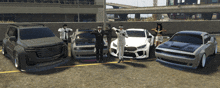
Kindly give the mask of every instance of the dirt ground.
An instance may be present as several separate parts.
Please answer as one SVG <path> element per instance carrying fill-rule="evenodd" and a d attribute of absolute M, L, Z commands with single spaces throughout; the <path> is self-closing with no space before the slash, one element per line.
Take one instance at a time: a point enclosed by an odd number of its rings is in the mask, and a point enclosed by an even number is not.
<path fill-rule="evenodd" d="M 131 60 L 127 59 L 124 63 L 117 63 L 117 58 L 112 57 L 111 60 L 108 60 L 108 63 L 104 63 L 102 64 L 90 62 L 78 61 L 73 61 L 69 62 L 63 66 L 42 72 L 32 73 L 18 72 L 10 60 L 1 54 L 0 55 L 0 88 L 219 88 L 220 84 L 220 52 L 214 56 L 210 56 L 207 63 L 207 67 L 203 69 L 191 69 L 185 68 L 169 65 L 159 63 L 154 60 L 156 60 L 155 55 L 151 58 L 140 60 Z M 218 36 L 216 41 L 220 42 L 220 36 Z M 220 47 L 218 47 L 218 52 L 220 49 Z M 217 45 L 220 46 L 220 44 Z"/>

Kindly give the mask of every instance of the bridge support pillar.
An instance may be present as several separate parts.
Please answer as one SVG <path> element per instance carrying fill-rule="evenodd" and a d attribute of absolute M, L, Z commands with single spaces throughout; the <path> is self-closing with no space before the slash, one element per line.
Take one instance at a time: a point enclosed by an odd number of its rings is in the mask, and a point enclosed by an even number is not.
<path fill-rule="evenodd" d="M 140 19 L 140 14 L 138 13 L 135 14 L 135 19 L 139 19 L 138 20 Z"/>

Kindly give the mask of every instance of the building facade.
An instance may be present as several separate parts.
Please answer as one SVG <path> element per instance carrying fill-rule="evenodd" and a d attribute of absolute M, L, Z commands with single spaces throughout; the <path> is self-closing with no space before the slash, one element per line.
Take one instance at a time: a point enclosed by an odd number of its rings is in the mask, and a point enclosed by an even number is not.
<path fill-rule="evenodd" d="M 174 19 L 191 19 L 194 15 L 194 19 L 200 19 L 211 20 L 213 15 L 214 14 L 216 14 L 216 19 L 220 19 L 220 14 L 216 12 L 216 13 L 168 13 L 169 18 Z M 178 5 L 191 5 L 195 4 L 193 5 L 198 4 L 209 4 L 220 3 L 220 0 L 167 0 L 167 4 L 166 4 L 167 6 Z"/>
<path fill-rule="evenodd" d="M 103 10 L 104 0 L 0 0 L 0 21 L 5 21 L 24 22 L 99 22 L 103 21 Z"/>

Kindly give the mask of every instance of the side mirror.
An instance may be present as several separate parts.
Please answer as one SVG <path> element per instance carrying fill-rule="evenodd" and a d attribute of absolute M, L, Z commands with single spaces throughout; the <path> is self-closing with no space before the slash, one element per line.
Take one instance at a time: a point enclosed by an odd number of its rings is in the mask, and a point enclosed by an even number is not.
<path fill-rule="evenodd" d="M 152 38 L 152 36 L 148 36 L 147 38 Z"/>
<path fill-rule="evenodd" d="M 8 39 L 11 41 L 16 41 L 16 37 L 14 36 L 12 36 Z"/>
<path fill-rule="evenodd" d="M 213 42 L 209 41 L 208 40 L 207 44 L 211 44 Z"/>

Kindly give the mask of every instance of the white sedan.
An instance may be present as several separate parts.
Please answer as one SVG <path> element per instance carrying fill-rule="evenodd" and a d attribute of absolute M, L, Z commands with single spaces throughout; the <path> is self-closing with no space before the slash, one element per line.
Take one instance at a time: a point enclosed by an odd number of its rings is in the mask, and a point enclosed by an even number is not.
<path fill-rule="evenodd" d="M 125 43 L 124 53 L 124 57 L 122 58 L 133 58 L 138 59 L 149 58 L 150 56 L 150 47 L 154 45 L 154 36 L 145 29 L 131 28 L 126 30 L 129 37 L 127 38 L 125 38 L 126 44 Z M 117 39 L 113 40 L 110 46 L 111 50 L 110 48 L 110 54 L 113 56 L 118 57 L 117 52 Z"/>

